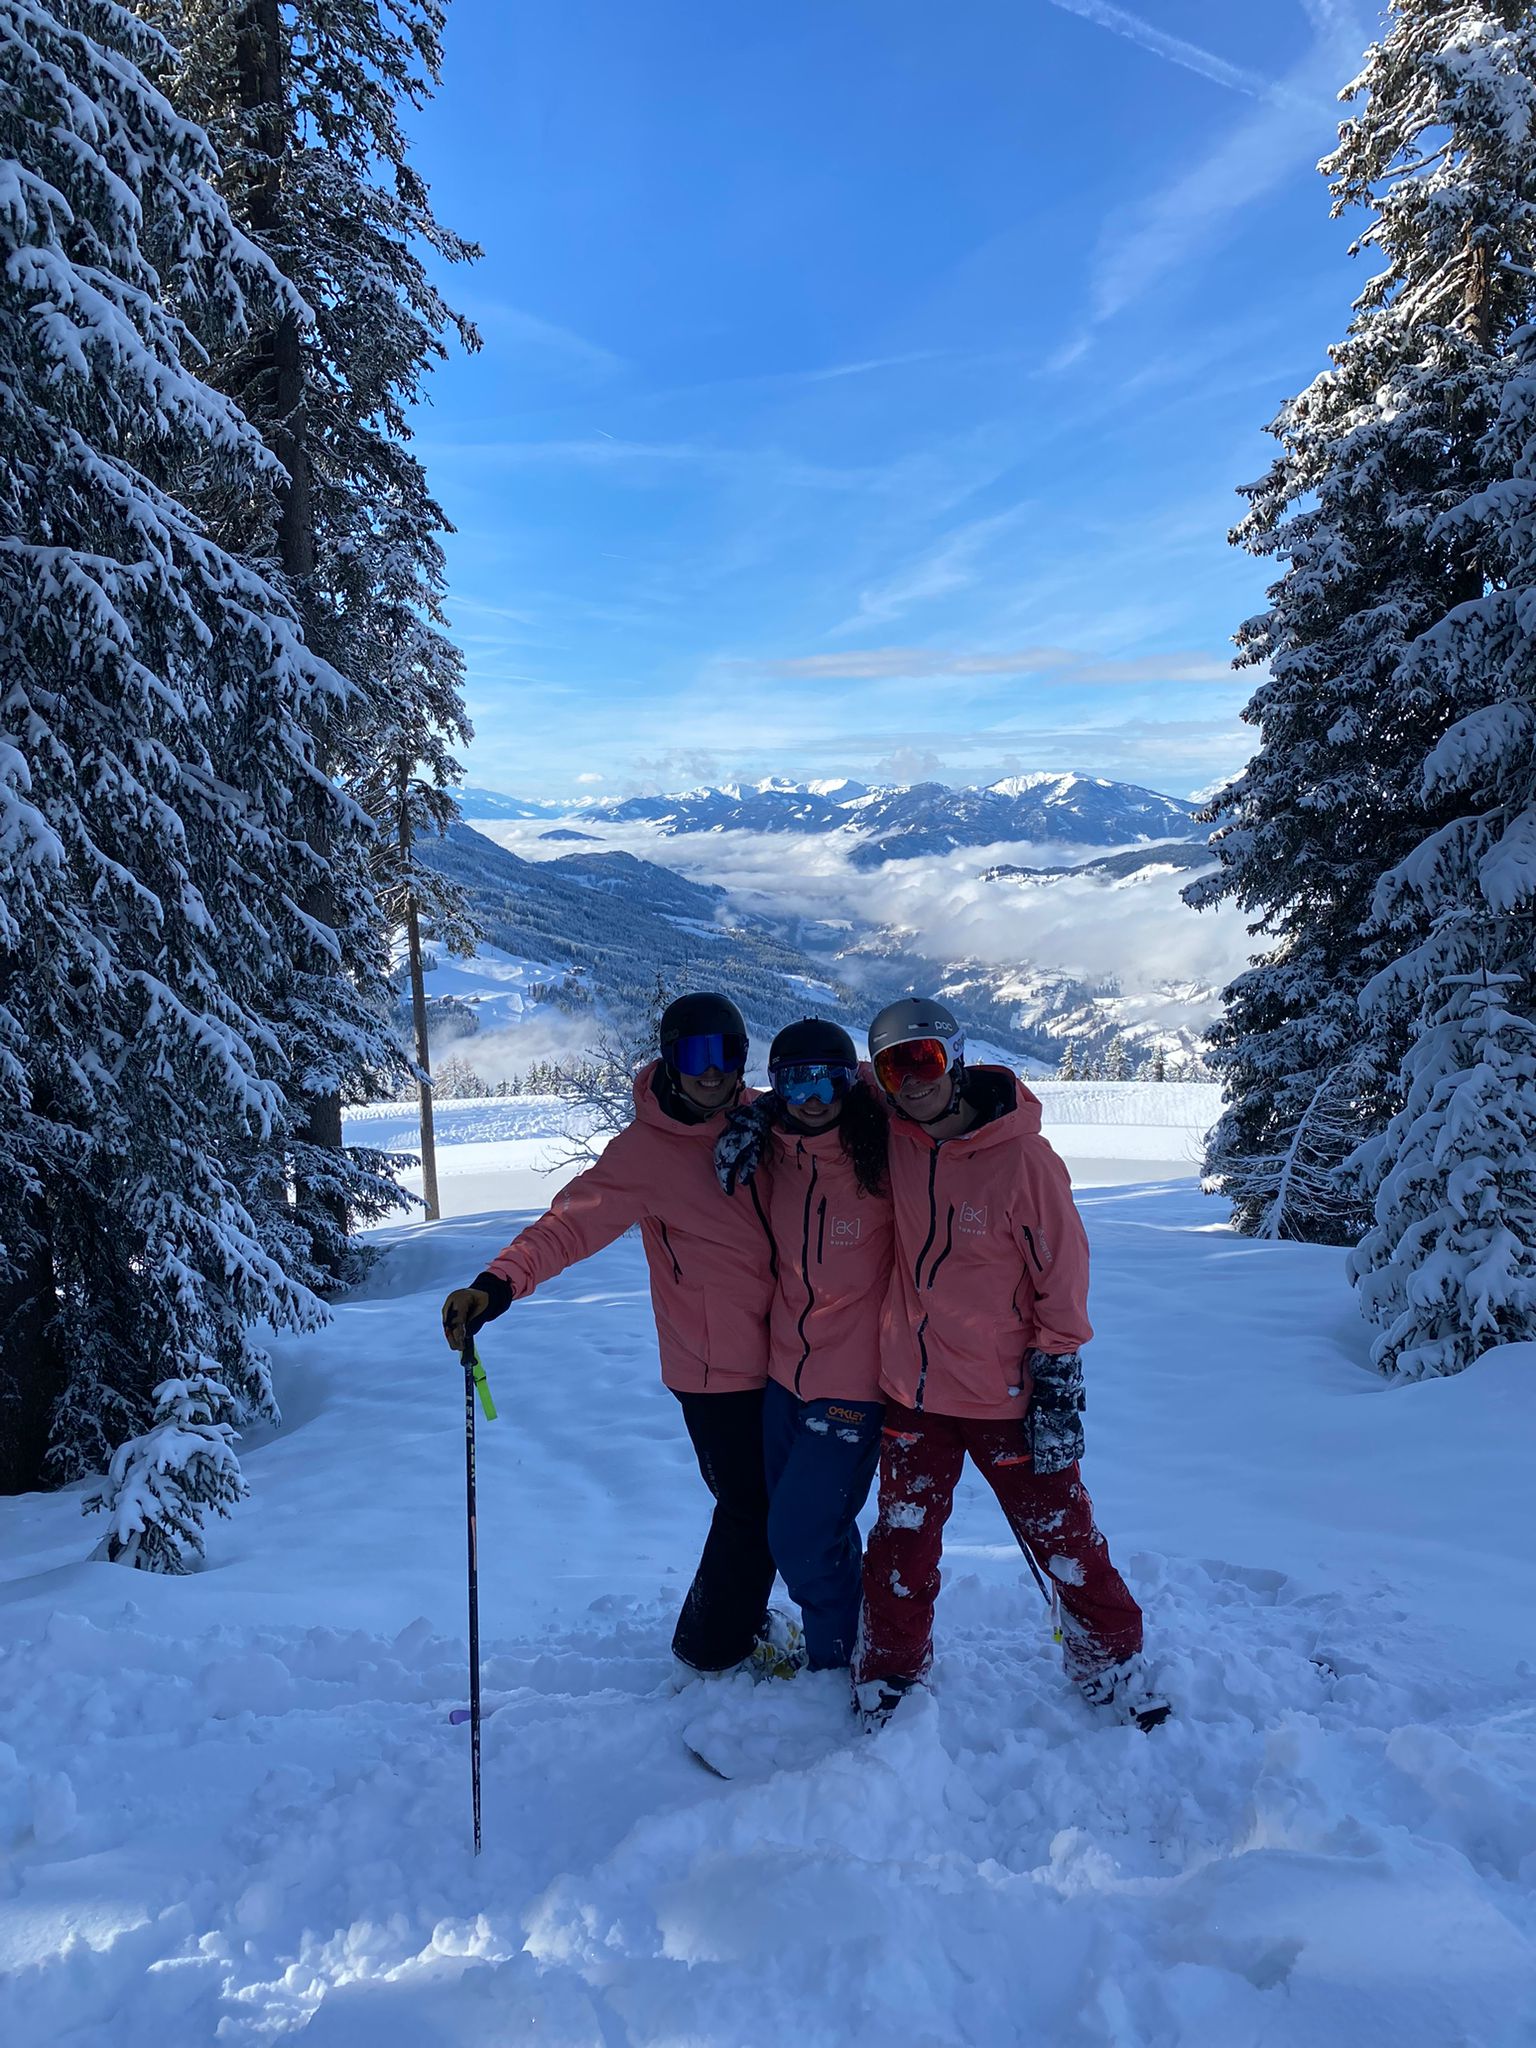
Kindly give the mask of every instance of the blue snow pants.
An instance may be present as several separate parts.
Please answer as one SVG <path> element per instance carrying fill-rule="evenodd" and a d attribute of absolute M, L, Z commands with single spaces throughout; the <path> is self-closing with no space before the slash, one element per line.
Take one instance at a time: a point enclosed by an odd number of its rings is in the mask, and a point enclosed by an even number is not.
<path fill-rule="evenodd" d="M 763 1398 L 764 1460 L 769 1499 L 768 1542 L 779 1572 L 801 1611 L 809 1669 L 844 1668 L 850 1663 L 859 1619 L 862 1585 L 862 1545 L 856 1519 L 870 1491 L 881 1443 L 882 1401 L 825 1399 L 802 1402 L 784 1386 L 770 1379 Z"/>

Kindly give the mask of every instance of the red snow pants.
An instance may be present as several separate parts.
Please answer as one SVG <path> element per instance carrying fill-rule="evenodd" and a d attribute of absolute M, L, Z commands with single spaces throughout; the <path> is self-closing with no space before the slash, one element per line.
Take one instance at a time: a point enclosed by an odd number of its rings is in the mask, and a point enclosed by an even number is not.
<path fill-rule="evenodd" d="M 1016 1540 L 1059 1593 L 1066 1670 L 1070 1678 L 1087 1678 L 1141 1650 L 1142 1613 L 1111 1561 L 1077 1465 L 1055 1475 L 1036 1476 L 1020 1421 L 959 1418 L 915 1411 L 888 1400 L 881 1443 L 878 1517 L 865 1554 L 863 1619 L 853 1675 L 855 1684 L 887 1677 L 911 1682 L 924 1676 L 931 1662 L 933 1615 L 939 1589 L 942 1537 L 967 1451 L 997 1497 Z"/>

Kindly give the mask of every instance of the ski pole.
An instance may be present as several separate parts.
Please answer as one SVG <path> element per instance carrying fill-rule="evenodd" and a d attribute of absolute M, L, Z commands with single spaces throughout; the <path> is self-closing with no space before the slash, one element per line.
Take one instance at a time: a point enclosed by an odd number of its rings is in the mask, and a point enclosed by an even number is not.
<path fill-rule="evenodd" d="M 1048 1609 L 1052 1626 L 1053 1641 L 1059 1645 L 1062 1641 L 1059 1588 L 1053 1576 L 1048 1582 L 1030 1548 L 1019 1539 L 1024 1556 Z"/>
<path fill-rule="evenodd" d="M 470 1709 L 474 1854 L 481 1853 L 481 1712 L 478 1601 L 475 1406 L 477 1392 L 488 1419 L 495 1419 L 496 1411 L 472 1334 L 467 1334 L 460 1352 L 465 1375 L 466 1479 Z"/>

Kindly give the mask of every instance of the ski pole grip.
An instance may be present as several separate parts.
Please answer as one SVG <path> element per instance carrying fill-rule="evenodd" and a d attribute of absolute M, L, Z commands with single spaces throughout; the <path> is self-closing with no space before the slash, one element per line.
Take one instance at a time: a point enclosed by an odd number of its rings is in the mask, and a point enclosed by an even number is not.
<path fill-rule="evenodd" d="M 479 1397 L 482 1409 L 487 1420 L 497 1419 L 497 1411 L 489 1387 L 487 1377 L 471 1337 L 466 1340 L 461 1352 L 461 1360 L 470 1374 Z"/>

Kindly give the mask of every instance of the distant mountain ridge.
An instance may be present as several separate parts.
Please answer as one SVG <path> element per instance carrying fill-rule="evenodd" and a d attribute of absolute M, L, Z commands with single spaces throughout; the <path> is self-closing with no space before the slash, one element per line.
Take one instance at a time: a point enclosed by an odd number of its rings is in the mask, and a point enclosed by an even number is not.
<path fill-rule="evenodd" d="M 798 783 L 779 778 L 648 796 L 582 799 L 556 808 L 469 788 L 460 794 L 465 818 L 562 817 L 584 823 L 647 823 L 664 836 L 723 831 L 845 833 L 855 841 L 848 858 L 859 868 L 875 868 L 890 860 L 941 855 L 963 847 L 1011 841 L 1110 847 L 1205 837 L 1192 804 L 1136 785 L 1083 775 L 1041 771 L 969 788 L 939 783 L 870 787 L 846 779 Z"/>
<path fill-rule="evenodd" d="M 1004 863 L 980 870 L 980 880 L 987 882 L 1006 882 L 1024 884 L 1050 881 L 1069 876 L 1127 880 L 1157 869 L 1192 873 L 1216 864 L 1217 858 L 1202 838 L 1185 843 L 1160 842 L 1109 854 L 1084 862 L 1067 865 L 1033 866 Z"/>

